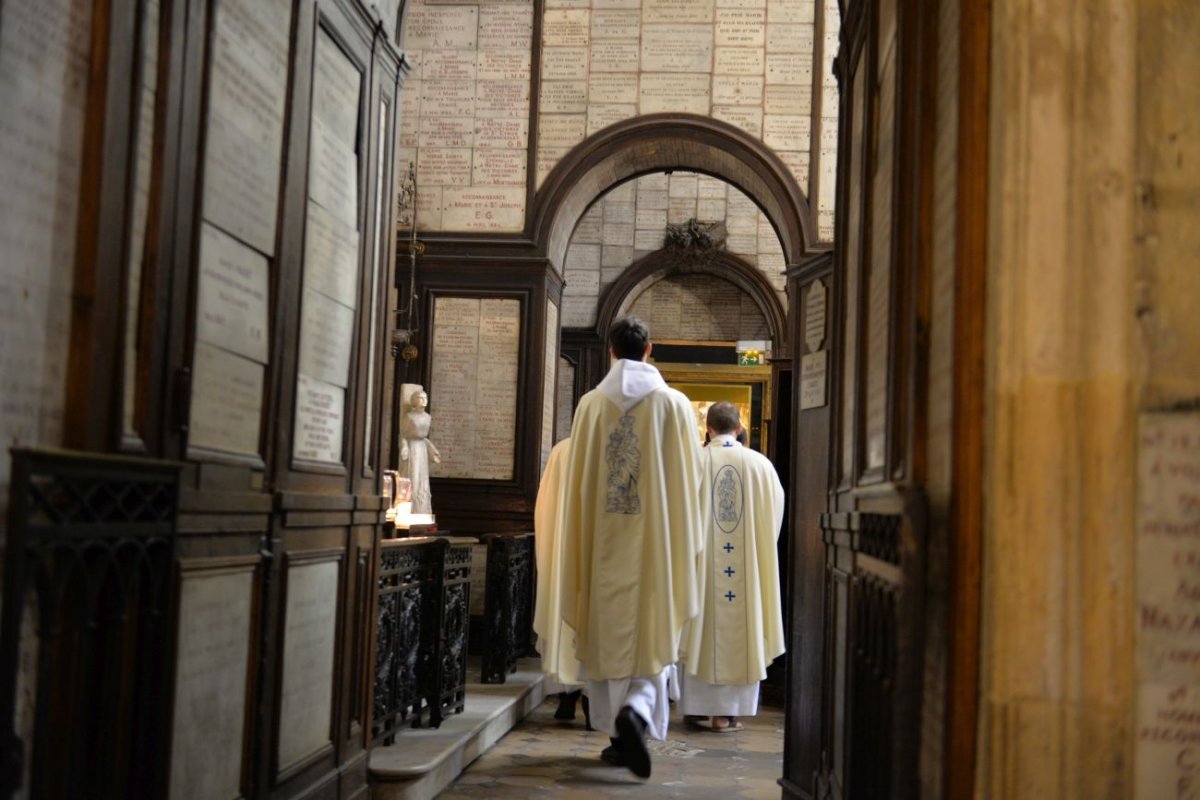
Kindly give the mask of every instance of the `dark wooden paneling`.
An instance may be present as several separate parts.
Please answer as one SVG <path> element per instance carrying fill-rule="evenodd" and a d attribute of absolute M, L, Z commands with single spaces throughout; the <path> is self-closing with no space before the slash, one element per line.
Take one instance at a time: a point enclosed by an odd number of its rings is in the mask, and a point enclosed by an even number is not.
<path fill-rule="evenodd" d="M 605 339 L 593 329 L 562 329 L 562 355 L 570 359 L 575 365 L 575 381 L 573 399 L 573 407 L 577 404 L 582 395 L 594 388 L 603 378 L 607 371 L 609 360 Z"/>
<path fill-rule="evenodd" d="M 781 437 L 776 453 L 780 463 L 790 459 L 790 480 L 788 484 L 788 556 L 785 562 L 788 579 L 785 609 L 788 654 L 787 707 L 783 785 L 790 797 L 813 797 L 813 777 L 820 769 L 825 641 L 824 544 L 821 537 L 820 516 L 827 508 L 829 481 L 829 451 L 831 440 L 831 400 L 834 372 L 826 376 L 826 404 L 817 408 L 800 410 L 798 385 L 794 387 L 792 404 L 785 411 L 791 418 L 791 434 L 786 441 Z M 815 280 L 824 281 L 830 298 L 836 297 L 833 285 L 835 278 L 832 253 L 826 253 L 789 272 L 789 297 L 802 299 Z M 802 301 L 792 302 L 796 333 L 791 372 L 794 377 L 801 374 L 800 360 L 806 352 L 803 333 L 807 321 Z M 837 353 L 835 316 L 827 313 L 825 349 Z"/>
<path fill-rule="evenodd" d="M 174 196 L 173 216 L 165 223 L 172 232 L 163 239 L 171 245 L 163 249 L 167 314 L 154 331 L 165 340 L 163 370 L 157 383 L 164 413 L 160 416 L 158 433 L 163 457 L 180 459 L 184 458 L 190 412 L 192 331 L 194 326 L 189 324 L 195 291 L 193 269 L 196 257 L 201 199 L 203 124 L 207 114 L 205 83 L 210 17 L 209 0 L 180 0 L 176 7 L 184 18 L 179 26 L 172 26 L 173 32 L 183 37 L 174 44 L 182 54 L 179 89 L 180 93 L 178 156 L 173 184 L 164 186 L 163 196 Z"/>
<path fill-rule="evenodd" d="M 141 285 L 137 308 L 125 308 L 125 316 L 135 314 L 137 362 L 134 366 L 134 388 L 133 427 L 137 441 L 121 443 L 126 449 L 158 455 L 165 455 L 164 428 L 171 420 L 164 390 L 169 372 L 168 353 L 170 313 L 172 254 L 175 238 L 174 216 L 179 199 L 174 189 L 181 152 L 183 97 L 187 8 L 186 0 L 160 0 L 159 31 L 139 28 L 139 37 L 157 36 L 158 40 L 156 107 L 139 110 L 154 115 L 154 136 L 144 241 L 127 241 L 125 249 L 141 257 Z M 137 85 L 147 79 L 146 65 L 142 62 Z M 123 358 L 117 375 L 124 379 Z M 135 47 L 141 48 L 144 43 L 140 38 Z M 119 416 L 113 424 L 120 427 Z"/>
<path fill-rule="evenodd" d="M 867 35 L 871 58 L 866 70 L 867 85 L 871 86 L 869 138 L 864 190 L 868 198 L 866 221 L 860 239 L 866 243 L 860 311 L 862 323 L 857 325 L 861 341 L 862 375 L 858 396 L 861 406 L 857 472 L 857 482 L 862 485 L 885 480 L 889 434 L 896 422 L 891 415 L 892 382 L 895 376 L 893 348 L 895 344 L 893 290 L 897 281 L 896 238 L 897 150 L 901 132 L 898 109 L 899 51 L 895 4 L 885 0 L 877 5 L 875 16 L 867 16 L 869 28 Z"/>
<path fill-rule="evenodd" d="M 514 467 L 513 478 L 509 481 L 431 478 L 434 511 L 439 528 L 460 533 L 518 532 L 532 530 L 532 514 L 540 473 L 543 371 L 547 297 L 557 303 L 561 297 L 562 280 L 544 259 L 536 258 L 501 262 L 444 255 L 432 246 L 419 265 L 418 287 L 422 321 L 418 359 L 396 368 L 396 382 L 417 382 L 428 388 L 436 366 L 431 359 L 433 304 L 438 297 L 514 298 L 521 303 L 521 324 L 518 363 Z M 436 421 L 438 397 L 430 396 L 430 411 Z"/>
<path fill-rule="evenodd" d="M 257 742 L 257 785 L 274 797 L 313 796 L 337 797 L 361 793 L 366 781 L 366 755 L 370 734 L 371 644 L 374 640 L 376 549 L 381 536 L 382 501 L 377 497 L 380 455 L 375 449 L 380 430 L 391 425 L 382 400 L 390 373 L 389 337 L 392 328 L 393 212 L 390 192 L 396 133 L 396 94 L 402 77 L 396 52 L 387 45 L 360 4 L 347 0 L 325 0 L 297 6 L 292 61 L 287 143 L 275 290 L 275 342 L 279 342 L 272 372 L 271 430 L 267 453 L 271 486 L 275 492 L 263 636 L 264 664 L 259 715 L 263 722 Z M 360 70 L 358 157 L 359 182 L 359 286 L 349 384 L 346 390 L 341 466 L 308 464 L 292 459 L 301 300 L 303 292 L 304 229 L 307 217 L 312 75 L 316 38 L 327 34 Z M 289 564 L 310 562 L 314 557 L 339 563 L 334 666 L 329 746 L 295 765 L 279 764 L 281 694 Z M 384 194 L 376 192 L 382 134 Z M 380 100 L 387 102 L 390 118 L 380 134 Z M 367 440 L 367 404 L 373 405 L 371 442 Z M 373 396 L 367 396 L 368 372 L 374 368 Z M 380 271 L 372 294 L 372 269 Z M 383 201 L 376 230 L 376 202 Z M 373 324 L 375 349 L 369 349 Z"/>
<path fill-rule="evenodd" d="M 388 453 L 371 452 L 375 444 L 389 439 L 391 362 L 387 355 L 394 307 L 391 186 L 400 81 L 400 55 L 375 22 L 369 4 L 353 0 L 294 3 L 276 255 L 271 268 L 271 342 L 259 459 L 195 451 L 181 469 L 176 570 L 220 569 L 229 564 L 248 565 L 255 573 L 243 791 L 248 796 L 359 796 L 365 792 L 371 666 L 365 656 L 372 640 L 374 557 L 383 514 L 377 492 L 378 466 Z M 221 0 L 161 0 L 160 29 L 143 31 L 139 24 L 148 0 L 104 0 L 94 5 L 72 314 L 65 438 L 77 447 L 111 452 L 123 447 L 182 461 L 186 456 L 197 294 L 198 252 L 213 24 Z M 290 454 L 298 302 L 302 269 L 313 40 L 322 24 L 363 70 L 359 136 L 361 275 L 353 373 L 347 396 L 345 439 L 346 468 L 335 474 L 291 469 Z M 331 749 L 280 781 L 274 771 L 286 562 L 323 552 L 340 563 Z M 131 241 L 130 228 L 141 80 L 142 35 L 158 37 L 157 86 L 153 151 L 145 240 Z M 126 318 L 138 318 L 134 422 L 137 438 L 121 442 Z M 130 254 L 144 253 L 140 300 L 126 303 Z M 386 100 L 391 113 L 380 148 L 379 101 Z M 146 748 L 131 748 L 150 757 L 146 765 L 166 770 L 166 759 Z M 366 373 L 374 357 L 376 397 L 366 398 Z M 378 257 L 381 270 L 377 296 L 372 297 L 370 270 Z M 150 693 L 170 720 L 171 703 L 157 688 Z M 162 753 L 170 753 L 169 730 L 157 732 Z M 367 402 L 375 403 L 372 433 L 365 424 Z M 383 192 L 376 196 L 373 179 L 383 174 Z M 162 795 L 157 777 L 143 788 Z M 367 352 L 373 321 L 376 352 Z M 376 229 L 375 198 L 384 202 Z M 173 642 L 153 650 L 173 655 Z M 115 755 L 111 765 L 121 769 L 125 756 Z"/>
<path fill-rule="evenodd" d="M 377 302 L 375 386 L 383 394 L 388 337 L 393 320 L 387 312 L 392 263 L 390 195 L 376 236 L 374 179 L 379 172 L 379 100 L 386 97 L 394 113 L 399 60 L 358 2 L 326 0 L 318 4 L 297 4 L 294 14 L 276 255 L 271 272 L 272 353 L 268 369 L 262 445 L 263 468 L 214 455 L 188 469 L 193 490 L 186 542 L 191 557 L 222 557 L 254 553 L 262 559 L 249 717 L 246 792 L 252 796 L 359 796 L 365 787 L 371 665 L 365 655 L 372 639 L 374 556 L 382 515 L 375 470 L 367 468 L 366 385 L 372 302 Z M 302 288 L 313 48 L 320 25 L 362 71 L 358 151 L 360 178 L 360 291 L 351 379 L 347 392 L 342 469 L 295 470 L 290 459 L 297 360 L 299 298 Z M 288 564 L 318 556 L 339 563 L 336 602 L 335 656 L 329 746 L 293 765 L 278 765 L 279 721 Z M 202 155 L 197 155 L 183 176 L 194 186 L 177 214 L 187 221 L 177 246 L 175 301 L 179 345 L 172 356 L 182 380 L 174 382 L 179 421 L 187 420 L 188 387 L 186 357 L 192 346 L 196 232 L 199 226 Z M 202 136 L 206 114 L 206 47 L 193 46 L 187 93 L 191 136 Z M 208 22 L 214 0 L 196 1 L 187 42 L 211 44 Z M 384 173 L 388 188 L 396 126 L 393 118 L 385 129 Z M 371 296 L 371 267 L 381 258 L 378 299 Z M 376 432 L 386 422 L 378 404 L 375 415 Z M 377 241 L 382 254 L 372 252 Z"/>
<path fill-rule="evenodd" d="M 866 31 L 863 23 L 865 3 L 854 7 L 860 12 L 847 18 L 842 30 L 843 44 L 838 59 L 842 95 L 839 128 L 840 149 L 839 174 L 841 182 L 838 193 L 839 210 L 837 214 L 840 280 L 833 296 L 838 329 L 845 333 L 839 337 L 838 384 L 833 391 L 836 403 L 838 427 L 834 456 L 839 490 L 852 486 L 856 470 L 858 447 L 857 428 L 861 342 L 858 327 L 862 302 L 863 268 L 866 247 L 862 233 L 869 221 L 866 187 L 869 120 Z"/>
<path fill-rule="evenodd" d="M 147 0 L 108 0 L 95 4 L 82 161 L 64 421 L 64 442 L 69 446 L 96 451 L 114 451 L 121 447 L 153 455 L 163 454 L 159 425 L 163 412 L 160 390 L 166 369 L 163 331 L 168 325 L 169 272 L 176 198 L 171 189 L 176 178 L 183 94 L 186 0 L 162 0 L 157 31 L 142 26 Z M 139 100 L 148 69 L 142 58 L 143 37 L 158 39 L 156 106 L 143 111 L 154 116 L 153 153 L 145 239 L 130 242 L 130 221 L 134 198 Z M 137 317 L 138 347 L 134 392 L 136 441 L 121 442 L 126 320 L 130 315 Z M 144 255 L 139 301 L 133 308 L 127 303 L 129 253 Z"/>
<path fill-rule="evenodd" d="M 394 187 L 397 167 L 407 167 L 396 163 L 396 134 L 403 75 L 399 65 L 377 54 L 371 65 L 372 77 L 367 94 L 367 129 L 370 133 L 366 167 L 368 194 L 366 206 L 368 223 L 364 232 L 364 269 L 360 295 L 359 340 L 363 345 L 356 350 L 356 373 L 372 378 L 362 380 L 363 401 L 354 425 L 351 441 L 356 443 L 358 452 L 350 459 L 351 491 L 358 494 L 375 492 L 379 484 L 379 475 L 387 462 L 388 450 L 383 445 L 390 434 L 390 392 L 385 390 L 393 381 L 390 333 L 395 324 L 391 296 L 396 268 Z"/>
<path fill-rule="evenodd" d="M 68 386 L 63 424 L 63 438 L 68 447 L 96 451 L 115 450 L 119 442 L 121 383 L 118 377 L 123 354 L 124 268 L 132 178 L 130 142 L 136 138 L 136 109 L 135 50 L 126 43 L 137 42 L 137 0 L 105 0 L 93 4 L 89 71 L 80 178 L 80 188 L 67 369 Z"/>
<path fill-rule="evenodd" d="M 769 413 L 770 425 L 763 443 L 763 451 L 772 461 L 782 486 L 793 487 L 792 469 L 795 463 L 792 452 L 794 418 L 792 413 L 795 390 L 794 373 L 791 359 L 772 359 L 770 384 L 773 388 Z M 776 545 L 778 562 L 781 566 L 781 592 L 780 601 L 785 621 L 785 643 L 789 641 L 791 594 L 793 588 L 790 578 L 791 554 L 795 546 L 793 539 L 795 529 L 791 523 L 794 497 L 785 492 L 784 526 Z M 768 674 L 761 687 L 762 702 L 785 707 L 788 689 L 787 668 L 790 660 L 786 653 L 768 666 Z"/>
<path fill-rule="evenodd" d="M 292 458 L 299 365 L 300 324 L 304 290 L 304 242 L 308 208 L 313 75 L 317 39 L 327 33 L 347 58 L 360 70 L 362 85 L 358 107 L 357 186 L 358 226 L 360 234 L 366 233 L 365 194 L 366 161 L 372 137 L 363 135 L 368 115 L 363 96 L 375 96 L 371 90 L 369 40 L 364 41 L 352 15 L 345 14 L 336 1 L 328 0 L 313 5 L 301 4 L 295 8 L 284 165 L 280 193 L 280 218 L 272 293 L 274 320 L 272 341 L 287 344 L 278 349 L 270 371 L 273 389 L 266 419 L 273 422 L 265 455 L 277 486 L 293 491 L 348 494 L 355 448 L 351 437 L 363 378 L 357 360 L 353 359 L 344 399 L 342 464 L 299 464 Z M 363 263 L 370 250 L 366 236 L 360 236 L 357 258 L 360 286 L 365 274 Z M 355 312 L 355 331 L 361 330 L 362 306 Z M 355 351 L 363 344 L 354 336 Z"/>
<path fill-rule="evenodd" d="M 848 5 L 836 67 L 842 91 L 838 204 L 838 257 L 833 289 L 838 362 L 834 374 L 831 450 L 834 480 L 823 544 L 812 551 L 804 576 L 820 553 L 826 572 L 811 602 L 824 605 L 823 671 L 816 782 L 809 788 L 801 775 L 791 780 L 818 796 L 892 798 L 916 797 L 923 665 L 925 525 L 923 495 L 926 403 L 929 249 L 926 243 L 932 206 L 932 104 L 936 94 L 929 67 L 937 49 L 925 17 L 936 16 L 927 0 L 862 0 Z M 874 570 L 881 557 L 870 551 L 857 524 L 841 523 L 875 516 L 892 514 L 904 536 L 892 569 Z M 814 713 L 811 703 L 800 706 L 802 720 Z M 803 734 L 796 721 L 789 720 L 789 733 Z"/>

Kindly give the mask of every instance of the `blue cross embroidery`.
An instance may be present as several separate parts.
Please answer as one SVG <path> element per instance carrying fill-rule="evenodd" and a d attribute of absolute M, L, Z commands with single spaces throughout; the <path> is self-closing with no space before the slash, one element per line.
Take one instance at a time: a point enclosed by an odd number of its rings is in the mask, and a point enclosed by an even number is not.
<path fill-rule="evenodd" d="M 725 596 L 727 600 L 731 602 L 735 599 L 736 596 L 732 591 L 728 591 Z"/>
<path fill-rule="evenodd" d="M 731 553 L 735 548 L 731 543 L 726 543 L 723 548 L 727 553 Z"/>
<path fill-rule="evenodd" d="M 731 567 L 727 567 L 724 571 L 727 576 L 731 577 L 735 574 L 735 570 Z"/>

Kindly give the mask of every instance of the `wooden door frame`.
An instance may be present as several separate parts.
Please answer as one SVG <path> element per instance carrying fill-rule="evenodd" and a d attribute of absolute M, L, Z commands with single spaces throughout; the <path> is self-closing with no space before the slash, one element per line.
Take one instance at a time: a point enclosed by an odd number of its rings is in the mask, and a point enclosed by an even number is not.
<path fill-rule="evenodd" d="M 980 693 L 980 646 L 983 516 L 983 477 L 985 364 L 984 360 L 987 235 L 987 198 L 991 0 L 961 0 L 961 5 L 955 277 L 952 455 L 953 470 L 950 521 L 949 648 L 943 758 L 945 798 L 974 796 Z"/>

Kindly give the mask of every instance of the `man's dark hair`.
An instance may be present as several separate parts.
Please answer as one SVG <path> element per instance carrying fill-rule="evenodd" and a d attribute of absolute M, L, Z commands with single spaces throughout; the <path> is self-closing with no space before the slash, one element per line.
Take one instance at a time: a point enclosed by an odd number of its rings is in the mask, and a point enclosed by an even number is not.
<path fill-rule="evenodd" d="M 626 316 L 616 321 L 610 329 L 608 336 L 608 343 L 617 359 L 642 360 L 650 340 L 648 328 L 645 323 L 635 316 Z"/>
<path fill-rule="evenodd" d="M 717 434 L 731 434 L 740 426 L 738 408 L 731 403 L 722 401 L 714 404 L 708 410 L 705 424 Z"/>

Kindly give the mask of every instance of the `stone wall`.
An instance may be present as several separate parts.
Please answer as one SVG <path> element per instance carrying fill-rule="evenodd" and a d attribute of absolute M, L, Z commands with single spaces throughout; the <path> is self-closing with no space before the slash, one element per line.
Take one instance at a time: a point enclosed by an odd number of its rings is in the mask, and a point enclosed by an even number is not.
<path fill-rule="evenodd" d="M 825 151 L 830 161 L 836 161 L 836 101 L 833 105 L 834 136 L 814 137 L 814 74 L 818 20 L 815 0 L 756 0 L 736 4 L 711 0 L 646 0 L 616 3 L 609 0 L 549 0 L 543 27 L 537 175 L 538 185 L 568 150 L 594 132 L 633 116 L 664 112 L 683 112 L 721 119 L 761 139 L 780 156 L 807 195 L 811 162 Z M 832 194 L 821 194 L 828 202 L 820 238 L 832 240 Z M 836 44 L 837 3 L 826 3 L 830 31 Z M 830 127 L 822 116 L 815 117 L 823 133 Z"/>
<path fill-rule="evenodd" d="M 534 3 L 530 0 L 475 0 L 458 4 L 415 0 L 406 11 L 404 47 L 414 69 L 405 86 L 403 154 L 416 162 L 420 189 L 419 226 L 425 230 L 515 232 L 523 229 L 528 183 L 536 189 L 560 160 L 586 137 L 613 124 L 643 115 L 670 112 L 712 117 L 747 131 L 774 151 L 812 202 L 819 239 L 832 240 L 837 146 L 837 89 L 830 65 L 839 29 L 837 0 L 547 0 L 541 16 L 535 121 L 532 113 Z M 527 164 L 531 134 L 536 135 L 536 164 Z"/>
<path fill-rule="evenodd" d="M 646 321 L 654 339 L 660 341 L 731 342 L 741 340 L 764 340 L 770 338 L 767 321 L 750 296 L 731 283 L 709 275 L 680 275 L 662 280 L 646 289 L 632 304 L 631 313 Z"/>
<path fill-rule="evenodd" d="M 649 174 L 619 186 L 599 198 L 582 217 L 572 236 L 565 261 L 564 327 L 588 327 L 595 324 L 598 303 L 607 288 L 631 263 L 663 247 L 667 224 L 685 224 L 689 219 L 724 223 L 727 231 L 726 249 L 762 272 L 786 307 L 783 247 L 768 219 L 744 193 L 720 179 L 688 172 Z"/>
<path fill-rule="evenodd" d="M 426 230 L 519 232 L 525 220 L 534 3 L 530 0 L 487 0 L 455 5 L 415 0 L 405 12 L 404 51 L 414 68 L 403 89 L 401 162 L 414 161 L 418 178 L 418 226 Z"/>
<path fill-rule="evenodd" d="M 0 410 L 0 440 L 5 448 L 20 445 L 61 446 L 78 202 L 80 188 L 84 118 L 88 77 L 92 6 L 82 0 L 56 0 L 44 3 L 6 3 L 0 17 L 0 104 L 5 110 L 0 149 L 0 294 L 0 373 L 4 377 L 3 400 Z M 0 521 L 8 504 L 9 460 L 6 453 L 0 460 Z"/>
<path fill-rule="evenodd" d="M 1137 80 L 1133 285 L 1124 301 L 1138 383 L 1136 401 L 1139 412 L 1135 611 L 1137 681 L 1133 783 L 1135 797 L 1183 797 L 1200 792 L 1200 777 L 1192 760 L 1200 734 L 1200 648 L 1193 628 L 1177 629 L 1178 621 L 1195 620 L 1200 613 L 1200 597 L 1194 589 L 1200 582 L 1200 548 L 1195 537 L 1200 530 L 1200 274 L 1200 86 L 1195 78 L 1200 72 L 1200 6 L 1189 1 L 1143 2 L 1137 3 Z M 1156 521 L 1177 522 L 1180 533 L 1155 533 Z M 1170 444 L 1149 439 L 1155 427 L 1172 432 Z"/>

